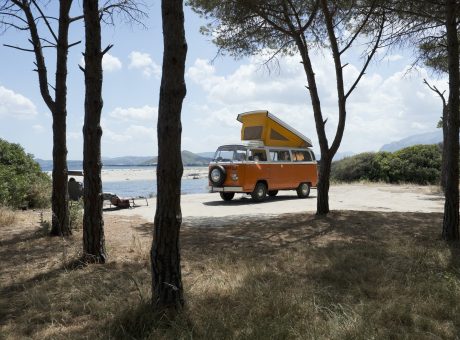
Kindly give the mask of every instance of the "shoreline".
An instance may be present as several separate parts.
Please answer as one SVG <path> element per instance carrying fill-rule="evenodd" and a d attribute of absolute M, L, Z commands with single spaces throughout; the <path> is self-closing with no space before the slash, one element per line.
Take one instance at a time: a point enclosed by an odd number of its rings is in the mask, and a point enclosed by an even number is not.
<path fill-rule="evenodd" d="M 226 221 L 234 219 L 243 222 L 246 217 L 266 217 L 286 214 L 307 213 L 316 213 L 316 200 L 317 194 L 316 189 L 312 189 L 310 196 L 305 199 L 299 199 L 294 191 L 281 191 L 277 197 L 268 197 L 264 202 L 256 203 L 246 194 L 236 194 L 232 201 L 226 202 L 221 199 L 218 193 L 206 193 L 181 195 L 181 203 L 182 217 L 188 221 L 192 220 L 199 224 L 200 220 L 212 220 L 214 225 L 220 225 Z M 363 184 L 337 184 L 331 185 L 329 194 L 331 210 L 375 211 L 388 212 L 420 212 L 425 213 L 442 212 L 444 208 L 444 197 L 433 187 L 427 187 L 411 185 Z M 156 197 L 147 199 L 148 207 L 143 199 L 135 201 L 139 205 L 129 209 L 122 209 L 118 210 L 106 209 L 104 213 L 110 215 L 129 216 L 138 216 L 150 222 L 154 220 L 156 204 Z"/>
<path fill-rule="evenodd" d="M 101 172 L 102 182 L 107 182 L 140 181 L 144 180 L 147 181 L 151 181 L 156 180 L 156 167 L 140 167 L 130 167 L 122 168 L 117 166 L 112 169 L 103 168 Z M 194 167 L 184 167 L 182 179 L 193 179 L 194 177 L 201 178 L 206 178 L 208 174 L 208 167 L 206 166 L 200 167 L 196 166 Z M 77 181 L 82 182 L 83 178 L 80 176 L 69 176 L 69 177 L 74 177 Z M 52 175 L 52 171 L 43 171 L 51 177 Z"/>

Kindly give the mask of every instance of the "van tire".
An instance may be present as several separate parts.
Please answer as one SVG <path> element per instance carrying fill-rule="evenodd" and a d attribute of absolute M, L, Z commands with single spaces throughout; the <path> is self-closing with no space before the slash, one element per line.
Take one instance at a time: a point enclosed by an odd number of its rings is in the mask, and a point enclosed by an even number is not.
<path fill-rule="evenodd" d="M 301 198 L 306 198 L 309 196 L 310 192 L 310 184 L 308 183 L 300 183 L 297 189 L 296 189 L 298 197 Z"/>
<path fill-rule="evenodd" d="M 218 187 L 222 186 L 225 181 L 226 177 L 226 171 L 224 167 L 220 165 L 215 165 L 209 169 L 209 173 L 208 177 L 210 182 L 212 186 L 217 187 Z M 220 174 L 220 176 L 218 181 L 213 181 L 211 174 L 216 168 L 219 172 Z"/>
<path fill-rule="evenodd" d="M 268 196 L 273 197 L 274 197 L 278 194 L 278 190 L 271 190 L 269 191 L 268 192 Z"/>
<path fill-rule="evenodd" d="M 267 193 L 267 186 L 266 184 L 262 182 L 258 182 L 255 187 L 252 193 L 251 194 L 253 201 L 257 202 L 261 202 L 265 200 Z"/>
<path fill-rule="evenodd" d="M 231 192 L 220 192 L 220 194 L 221 198 L 225 201 L 231 201 L 234 197 L 235 193 Z"/>

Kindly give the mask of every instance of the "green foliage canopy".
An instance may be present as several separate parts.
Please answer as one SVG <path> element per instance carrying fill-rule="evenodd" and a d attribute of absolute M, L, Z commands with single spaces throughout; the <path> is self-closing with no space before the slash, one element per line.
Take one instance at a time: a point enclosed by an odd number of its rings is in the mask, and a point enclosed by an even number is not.
<path fill-rule="evenodd" d="M 369 181 L 393 183 L 399 183 L 403 182 L 421 184 L 438 184 L 440 180 L 441 164 L 441 148 L 437 145 L 416 145 L 391 153 L 387 152 L 367 153 L 362 153 L 333 163 L 331 175 L 333 180 L 347 182 L 358 181 L 362 180 Z"/>
<path fill-rule="evenodd" d="M 222 50 L 226 51 L 235 58 L 257 54 L 265 48 L 288 54 L 292 53 L 295 43 L 286 20 L 290 22 L 291 18 L 287 18 L 283 16 L 284 9 L 281 2 L 276 0 L 263 1 L 259 0 L 239 0 L 231 1 L 209 0 L 189 0 L 188 3 L 195 12 L 208 19 L 216 19 L 201 28 L 202 33 L 213 37 L 213 42 Z M 305 26 L 310 20 L 314 20 L 318 7 L 316 1 L 306 1 L 292 0 L 292 7 L 296 9 L 301 25 Z"/>
<path fill-rule="evenodd" d="M 324 17 L 320 12 L 319 0 L 292 0 L 288 1 L 272 0 L 234 0 L 230 1 L 212 0 L 188 0 L 187 3 L 196 13 L 209 20 L 208 24 L 201 28 L 201 32 L 212 37 L 215 45 L 219 47 L 220 52 L 226 51 L 235 58 L 260 54 L 264 50 L 269 51 L 273 56 L 287 54 L 291 55 L 297 52 L 296 37 L 300 35 L 308 47 L 326 47 L 328 40 L 328 34 Z M 345 46 L 352 43 L 358 31 L 369 34 L 378 29 L 379 23 L 375 20 L 368 20 L 378 13 L 368 14 L 372 1 L 340 0 L 328 1 L 335 20 L 334 27 L 337 31 L 339 43 Z"/>
<path fill-rule="evenodd" d="M 12 144 L 0 138 L 0 205 L 16 208 L 25 206 L 30 207 L 43 207 L 48 206 L 50 202 L 51 182 L 50 178 L 42 172 L 38 163 L 33 160 L 33 155 L 25 153 L 23 148 L 18 144 Z"/>

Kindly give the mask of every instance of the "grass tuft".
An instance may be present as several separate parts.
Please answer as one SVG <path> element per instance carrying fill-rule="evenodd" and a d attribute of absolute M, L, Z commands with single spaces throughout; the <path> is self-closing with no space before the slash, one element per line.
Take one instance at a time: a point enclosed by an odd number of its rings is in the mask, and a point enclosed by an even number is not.
<path fill-rule="evenodd" d="M 16 219 L 14 211 L 8 208 L 4 207 L 0 207 L 0 226 L 5 226 L 3 227 L 9 226 L 15 223 Z"/>

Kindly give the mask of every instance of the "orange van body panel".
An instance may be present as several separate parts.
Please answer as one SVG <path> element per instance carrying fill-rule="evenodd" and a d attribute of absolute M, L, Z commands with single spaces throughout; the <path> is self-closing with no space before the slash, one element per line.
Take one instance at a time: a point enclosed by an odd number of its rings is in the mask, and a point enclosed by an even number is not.
<path fill-rule="evenodd" d="M 261 181 L 265 181 L 269 190 L 296 189 L 300 183 L 310 183 L 311 187 L 316 187 L 318 179 L 317 172 L 317 163 L 297 163 L 293 162 L 285 163 L 274 163 L 256 162 L 254 163 L 230 164 L 219 164 L 225 168 L 227 175 L 222 187 L 242 187 L 242 192 L 249 193 L 253 191 L 257 182 Z M 239 180 L 233 180 L 232 176 L 236 174 Z M 216 164 L 212 164 L 208 167 L 210 168 Z"/>

